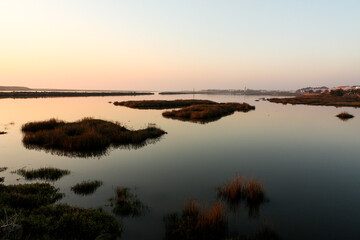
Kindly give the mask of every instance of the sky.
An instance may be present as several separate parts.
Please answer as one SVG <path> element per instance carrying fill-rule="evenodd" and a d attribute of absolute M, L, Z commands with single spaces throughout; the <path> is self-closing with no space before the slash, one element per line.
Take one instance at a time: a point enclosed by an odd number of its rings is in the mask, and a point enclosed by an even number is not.
<path fill-rule="evenodd" d="M 309 86 L 324 86 L 355 85 L 360 84 L 360 0 L 354 0 L 211 0 L 63 0 L 0 0 L 0 86 L 25 86 L 33 88 L 87 89 L 137 90 L 160 90 L 242 89 L 245 87 L 255 89 L 296 89 Z"/>

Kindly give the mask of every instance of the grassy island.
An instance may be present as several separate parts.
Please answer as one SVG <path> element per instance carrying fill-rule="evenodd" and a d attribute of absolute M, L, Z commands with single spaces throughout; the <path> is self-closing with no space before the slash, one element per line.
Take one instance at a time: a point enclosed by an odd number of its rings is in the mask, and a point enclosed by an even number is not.
<path fill-rule="evenodd" d="M 150 100 L 136 101 L 132 101 L 114 102 L 113 104 L 116 106 L 125 106 L 130 108 L 141 109 L 165 109 L 178 108 L 191 106 L 196 105 L 206 104 L 208 105 L 215 104 L 217 103 L 209 100 L 201 100 L 191 99 L 189 100 Z"/>
<path fill-rule="evenodd" d="M 294 105 L 298 104 L 307 105 L 324 106 L 347 107 L 360 107 L 360 97 L 357 95 L 344 95 L 340 96 L 331 94 L 313 94 L 309 95 L 304 95 L 295 97 L 287 98 L 274 98 L 266 99 L 269 101 L 275 103 L 290 104 Z"/>
<path fill-rule="evenodd" d="M 103 154 L 110 146 L 133 145 L 140 145 L 145 144 L 147 139 L 156 139 L 167 132 L 153 126 L 138 130 L 129 130 L 117 123 L 96 119 L 86 118 L 79 121 L 69 123 L 55 119 L 51 119 L 46 121 L 36 122 L 30 122 L 23 125 L 22 130 L 24 134 L 23 141 L 25 147 L 30 148 L 50 150 L 54 151 L 55 153 L 79 156 L 94 156 Z"/>
<path fill-rule="evenodd" d="M 349 112 L 343 112 L 335 116 L 341 119 L 342 120 L 346 120 L 350 119 L 354 117 L 353 115 L 348 113 Z"/>
<path fill-rule="evenodd" d="M 217 120 L 224 116 L 230 115 L 237 111 L 247 112 L 255 109 L 255 107 L 250 105 L 246 103 L 216 103 L 218 104 L 207 105 L 209 104 L 191 106 L 182 108 L 178 110 L 167 111 L 163 113 L 163 116 L 167 118 L 179 119 L 180 120 L 198 122 L 204 123 Z"/>

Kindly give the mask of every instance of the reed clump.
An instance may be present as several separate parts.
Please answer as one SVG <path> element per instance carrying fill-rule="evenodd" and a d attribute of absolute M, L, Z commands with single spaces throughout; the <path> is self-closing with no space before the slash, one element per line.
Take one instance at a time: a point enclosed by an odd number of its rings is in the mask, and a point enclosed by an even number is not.
<path fill-rule="evenodd" d="M 114 197 L 109 199 L 109 200 L 114 207 L 113 210 L 114 213 L 120 216 L 129 216 L 134 217 L 142 215 L 148 208 L 148 207 L 141 202 L 136 195 L 132 193 L 130 189 L 126 187 L 117 187 L 115 190 L 115 195 Z"/>
<path fill-rule="evenodd" d="M 72 187 L 71 186 L 71 190 L 77 194 L 82 195 L 88 195 L 94 193 L 97 189 L 98 188 L 103 184 L 102 182 L 97 180 L 92 181 L 88 180 L 90 181 L 85 181 L 77 184 Z"/>
<path fill-rule="evenodd" d="M 352 118 L 355 117 L 347 112 L 341 112 L 340 114 L 336 115 L 337 117 L 343 120 L 347 120 Z"/>
<path fill-rule="evenodd" d="M 230 115 L 237 111 L 247 112 L 255 109 L 255 107 L 250 105 L 246 103 L 219 103 L 215 104 L 210 104 L 196 105 L 182 108 L 178 110 L 166 111 L 162 114 L 164 117 L 169 118 L 177 119 L 186 121 L 203 122 L 203 123 L 217 120 L 224 116 Z"/>
<path fill-rule="evenodd" d="M 129 130 L 117 123 L 96 119 L 86 118 L 79 121 L 66 123 L 55 119 L 39 122 L 34 122 L 28 123 L 22 126 L 22 130 L 24 134 L 23 141 L 24 145 L 29 148 L 38 148 L 48 150 L 60 151 L 72 153 L 78 153 L 81 157 L 81 153 L 94 153 L 98 152 L 103 153 L 109 146 L 115 146 L 137 144 L 142 144 L 148 139 L 156 139 L 167 132 L 153 126 L 138 130 Z"/>
<path fill-rule="evenodd" d="M 125 106 L 130 108 L 141 109 L 166 109 L 175 108 L 188 107 L 188 106 L 205 104 L 209 105 L 211 104 L 215 104 L 217 103 L 209 100 L 204 100 L 190 99 L 188 100 L 150 100 L 134 101 L 130 101 L 114 102 L 113 104 L 116 106 Z"/>
<path fill-rule="evenodd" d="M 45 168 L 27 170 L 25 169 L 20 169 L 14 172 L 22 176 L 27 180 L 34 180 L 36 179 L 50 181 L 54 181 L 58 180 L 64 176 L 70 174 L 70 170 L 65 170 L 49 167 Z"/>
<path fill-rule="evenodd" d="M 226 218 L 226 214 L 224 206 L 221 202 L 216 202 L 209 206 L 208 204 L 200 204 L 195 200 L 188 200 L 185 204 L 184 208 L 181 215 L 175 213 L 167 215 L 164 219 L 166 227 L 166 239 L 176 240 L 185 239 L 183 240 L 198 239 L 221 239 L 225 236 L 227 224 Z"/>
<path fill-rule="evenodd" d="M 247 180 L 244 176 L 237 175 L 232 179 L 227 181 L 225 185 L 217 188 L 219 194 L 222 198 L 227 199 L 231 201 L 239 201 L 244 199 L 248 202 L 261 202 L 265 200 L 265 191 L 263 185 L 260 181 L 256 180 L 251 177 Z"/>

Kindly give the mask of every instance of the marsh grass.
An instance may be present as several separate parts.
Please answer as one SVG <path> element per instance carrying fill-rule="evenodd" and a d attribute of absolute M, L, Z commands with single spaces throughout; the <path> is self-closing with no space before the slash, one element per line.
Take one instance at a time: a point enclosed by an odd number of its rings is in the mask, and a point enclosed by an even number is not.
<path fill-rule="evenodd" d="M 115 195 L 114 197 L 109 199 L 109 202 L 110 200 L 112 206 L 114 206 L 113 211 L 116 215 L 126 217 L 131 216 L 129 217 L 134 217 L 139 216 L 145 213 L 149 208 L 140 201 L 136 195 L 132 193 L 130 189 L 125 187 L 117 187 L 115 190 Z"/>
<path fill-rule="evenodd" d="M 5 179 L 5 177 L 0 177 L 0 183 L 3 183 Z"/>
<path fill-rule="evenodd" d="M 250 105 L 246 103 L 218 103 L 210 105 L 207 104 L 190 106 L 179 109 L 180 110 L 165 111 L 162 115 L 167 118 L 177 119 L 185 121 L 188 121 L 204 123 L 214 121 L 219 119 L 224 116 L 230 115 L 237 111 L 247 112 L 255 109 L 255 107 Z"/>
<path fill-rule="evenodd" d="M 354 117 L 354 116 L 350 114 L 347 112 L 342 112 L 339 114 L 335 116 L 337 117 L 344 121 L 350 119 Z"/>
<path fill-rule="evenodd" d="M 84 181 L 73 186 L 71 189 L 74 193 L 81 195 L 88 195 L 94 193 L 97 189 L 98 188 L 103 184 L 102 182 L 97 180 L 92 181 L 88 180 L 90 181 Z"/>
<path fill-rule="evenodd" d="M 73 207 L 65 204 L 54 205 L 55 202 L 63 197 L 63 194 L 59 193 L 59 189 L 47 183 L 38 183 L 34 184 L 6 185 L 0 184 L 0 221 L 1 225 L 0 234 L 0 240 L 5 235 L 10 239 L 46 240 L 53 239 L 94 239 L 100 235 L 105 235 L 110 237 L 107 239 L 114 239 L 121 234 L 122 228 L 114 216 L 108 214 L 100 209 L 86 209 L 77 207 Z"/>
<path fill-rule="evenodd" d="M 47 183 L 36 183 L 32 184 L 7 185 L 7 186 L 0 184 L 0 204 L 2 205 L 9 206 L 13 208 L 22 209 L 32 209 L 51 204 L 62 198 L 63 194 L 59 193 L 59 189 Z"/>
<path fill-rule="evenodd" d="M 226 214 L 224 206 L 221 202 L 216 202 L 211 205 L 207 204 L 209 203 L 200 204 L 195 200 L 188 200 L 185 204 L 184 209 L 180 215 L 176 213 L 170 214 L 164 217 L 164 219 L 166 230 L 166 239 L 171 240 L 176 240 L 205 239 L 221 239 L 226 233 L 227 223 L 226 218 Z"/>
<path fill-rule="evenodd" d="M 250 217 L 257 217 L 258 215 L 260 205 L 265 202 L 268 201 L 265 196 L 265 191 L 263 185 L 260 181 L 256 180 L 251 177 L 248 179 L 244 176 L 240 175 L 236 175 L 233 179 L 230 179 L 222 186 L 217 187 L 218 197 L 224 200 L 229 204 L 232 209 L 236 209 L 236 208 L 241 202 L 245 201 L 248 208 L 248 212 Z"/>
<path fill-rule="evenodd" d="M 297 105 L 295 104 L 310 105 L 326 106 L 347 107 L 360 107 L 360 97 L 355 95 L 347 95 L 339 96 L 328 94 L 318 94 L 316 95 L 305 95 L 288 98 L 274 98 L 266 99 L 269 101 L 275 103 L 290 104 Z"/>
<path fill-rule="evenodd" d="M 106 153 L 106 149 L 113 145 L 115 147 L 132 144 L 137 145 L 142 145 L 149 139 L 156 139 L 167 132 L 155 127 L 148 127 L 144 129 L 136 130 L 129 130 L 117 123 L 96 119 L 86 118 L 76 122 L 68 123 L 54 119 L 51 119 L 47 121 L 28 123 L 22 126 L 22 130 L 24 133 L 23 142 L 25 146 L 30 149 L 43 149 L 52 151 L 57 154 L 72 155 L 81 157 L 102 155 L 102 154 Z"/>
<path fill-rule="evenodd" d="M 39 208 L 33 211 L 27 216 L 21 219 L 24 234 L 22 236 L 28 236 L 32 239 L 95 239 L 100 235 L 107 234 L 109 239 L 114 239 L 121 234 L 122 228 L 114 217 L 99 209 L 86 209 L 77 207 L 73 207 L 65 204 L 60 204 L 58 205 L 50 205 Z"/>
<path fill-rule="evenodd" d="M 6 167 L 0 167 L 0 172 L 6 171 L 8 168 Z"/>
<path fill-rule="evenodd" d="M 18 174 L 22 176 L 27 180 L 34 180 L 36 179 L 50 181 L 54 181 L 58 180 L 64 176 L 70 174 L 70 170 L 64 170 L 55 168 L 47 167 L 49 168 L 31 169 L 32 170 L 20 169 L 19 170 L 12 172 Z"/>
<path fill-rule="evenodd" d="M 215 104 L 217 103 L 209 100 L 204 100 L 190 99 L 188 100 L 148 100 L 136 101 L 132 101 L 114 102 L 113 104 L 116 106 L 125 106 L 130 108 L 141 109 L 168 109 L 175 108 L 188 107 L 188 106 L 205 104 L 209 105 L 211 104 Z"/>

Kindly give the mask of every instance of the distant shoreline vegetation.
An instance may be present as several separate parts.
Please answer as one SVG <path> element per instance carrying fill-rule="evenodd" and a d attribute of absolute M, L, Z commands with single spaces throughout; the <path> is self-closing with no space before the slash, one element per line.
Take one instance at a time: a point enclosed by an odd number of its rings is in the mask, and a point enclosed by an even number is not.
<path fill-rule="evenodd" d="M 188 106 L 205 104 L 209 105 L 212 104 L 216 104 L 218 103 L 208 100 L 200 100 L 194 99 L 186 100 L 182 100 L 178 99 L 180 100 L 152 100 L 134 101 L 130 101 L 114 102 L 113 104 L 116 106 L 125 106 L 130 108 L 141 109 L 168 109 L 175 108 L 188 107 Z"/>
<path fill-rule="evenodd" d="M 287 104 L 298 105 L 296 104 L 307 105 L 324 106 L 347 107 L 356 107 L 354 108 L 360 107 L 360 97 L 356 94 L 345 94 L 340 91 L 332 93 L 316 94 L 303 95 L 295 97 L 289 98 L 273 98 L 267 99 L 269 102 Z"/>
<path fill-rule="evenodd" d="M 98 119 L 85 118 L 75 122 L 66 122 L 55 119 L 37 122 L 31 122 L 27 123 L 22 126 L 23 138 L 23 143 L 26 148 L 31 149 L 48 150 L 59 155 L 65 155 L 79 157 L 84 157 L 99 156 L 105 154 L 107 149 L 111 146 L 115 147 L 132 145 L 137 146 L 145 146 L 148 139 L 156 139 L 166 133 L 166 132 L 150 124 L 147 128 L 138 130 L 129 130 L 118 123 L 111 122 Z"/>
<path fill-rule="evenodd" d="M 99 96 L 97 97 L 110 96 L 127 96 L 148 95 L 152 95 L 155 93 L 151 92 L 116 92 L 110 91 L 108 92 L 90 91 L 39 91 L 14 91 L 10 92 L 0 92 L 0 99 L 3 98 L 38 98 L 61 97 L 94 97 Z"/>

